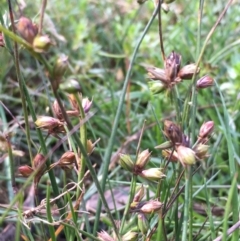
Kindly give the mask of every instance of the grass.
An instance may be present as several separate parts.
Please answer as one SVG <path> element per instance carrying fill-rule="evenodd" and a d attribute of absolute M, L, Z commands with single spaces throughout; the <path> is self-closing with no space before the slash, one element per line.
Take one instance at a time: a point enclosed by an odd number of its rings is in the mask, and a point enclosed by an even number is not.
<path fill-rule="evenodd" d="M 12 3 L 14 20 L 9 17 L 9 4 L 1 1 L 0 16 L 0 30 L 4 35 L 4 47 L 0 47 L 0 104 L 1 136 L 0 183 L 1 187 L 0 208 L 0 231 L 5 240 L 184 240 L 239 240 L 239 196 L 237 186 L 239 182 L 239 107 L 238 100 L 240 70 L 239 65 L 238 12 L 237 1 L 222 2 L 190 1 L 179 1 L 169 4 L 170 11 L 166 14 L 161 10 L 161 31 L 159 36 L 158 10 L 151 0 L 141 4 L 130 1 L 48 1 L 44 13 L 43 34 L 49 34 L 53 45 L 39 53 L 31 42 L 25 41 L 23 36 L 13 32 L 12 24 L 24 16 L 39 24 L 42 2 L 27 3 L 25 7 Z M 192 73 L 192 79 L 175 83 L 176 72 L 170 86 L 168 81 L 161 93 L 153 94 L 145 66 L 164 68 L 163 55 L 166 59 L 173 51 L 181 55 L 181 67 L 194 62 L 201 68 L 200 73 Z M 196 88 L 197 81 L 206 74 L 214 80 L 214 85 L 203 89 Z M 208 131 L 204 141 L 199 132 L 201 126 L 208 121 L 214 124 L 214 132 Z M 54 120 L 38 127 L 34 122 L 41 116 L 56 116 Z M 194 161 L 199 154 L 196 148 L 207 141 L 208 154 L 202 154 L 202 160 Z M 68 56 L 68 64 L 62 63 L 64 70 L 53 67 L 62 54 Z M 167 141 L 172 145 L 167 158 L 162 150 L 154 148 Z M 22 165 L 28 172 L 24 178 L 20 172 Z M 177 151 L 177 162 L 171 162 L 175 151 Z M 89 97 L 90 112 L 84 103 Z M 68 88 L 74 79 L 77 86 Z M 164 83 L 156 79 L 152 85 Z M 71 118 L 70 110 L 78 113 Z M 165 55 L 160 45 L 160 35 Z M 183 133 L 189 137 L 189 141 L 183 137 Z M 81 95 L 77 90 L 80 84 Z"/>

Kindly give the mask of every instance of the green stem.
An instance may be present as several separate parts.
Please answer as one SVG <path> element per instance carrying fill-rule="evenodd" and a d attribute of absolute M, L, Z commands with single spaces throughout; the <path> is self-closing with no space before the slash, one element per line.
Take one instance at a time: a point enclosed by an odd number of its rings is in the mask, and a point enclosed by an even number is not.
<path fill-rule="evenodd" d="M 113 126 L 110 138 L 109 137 L 108 148 L 106 152 L 105 151 L 104 159 L 103 170 L 101 186 L 103 191 L 104 191 L 107 177 L 108 173 L 108 169 L 110 162 L 112 152 L 115 138 L 118 127 L 119 122 L 122 111 L 123 104 L 125 100 L 125 96 L 128 84 L 130 80 L 130 78 L 132 71 L 134 62 L 137 55 L 138 50 L 143 40 L 143 39 L 151 25 L 153 21 L 157 15 L 158 11 L 158 8 L 156 8 L 153 14 L 139 39 L 137 44 L 134 50 L 127 73 L 125 78 L 121 96 L 119 102 L 117 110 L 115 119 L 114 120 Z M 93 234 L 96 235 L 96 233 L 98 226 L 98 221 L 100 217 L 101 208 L 102 204 L 100 199 L 98 202 L 95 221 L 94 226 Z"/>
<path fill-rule="evenodd" d="M 188 240 L 187 237 L 188 228 L 189 214 L 189 206 L 190 208 L 189 200 L 190 196 L 191 174 L 191 167 L 189 166 L 187 166 L 185 170 L 185 187 L 184 204 L 184 213 L 183 224 L 182 241 L 184 241 Z"/>
<path fill-rule="evenodd" d="M 130 206 L 131 203 L 133 199 L 135 193 L 136 187 L 137 176 L 135 175 L 133 175 L 131 183 L 130 193 L 127 204 L 126 205 L 123 216 L 121 222 L 120 230 L 119 232 L 121 235 L 124 227 L 124 226 L 128 213 Z"/>

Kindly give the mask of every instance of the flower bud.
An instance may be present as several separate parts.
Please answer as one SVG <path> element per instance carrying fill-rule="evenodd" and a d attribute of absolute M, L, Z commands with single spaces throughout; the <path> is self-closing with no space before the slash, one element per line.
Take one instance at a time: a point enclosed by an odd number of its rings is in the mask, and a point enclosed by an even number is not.
<path fill-rule="evenodd" d="M 162 153 L 163 157 L 167 159 L 169 161 L 173 162 L 177 162 L 179 159 L 176 151 L 171 151 L 173 150 L 165 149 L 167 150 L 163 150 Z"/>
<path fill-rule="evenodd" d="M 52 43 L 48 35 L 38 35 L 34 38 L 33 43 L 33 47 L 34 51 L 38 53 L 42 53 L 48 50 Z"/>
<path fill-rule="evenodd" d="M 100 231 L 102 232 L 98 232 L 98 236 L 97 236 L 99 240 L 104 241 L 116 241 L 105 231 Z"/>
<path fill-rule="evenodd" d="M 181 63 L 181 55 L 178 54 L 173 51 L 167 58 L 165 61 L 164 66 L 165 64 L 165 72 L 167 77 L 170 82 L 173 82 L 177 76 L 178 73 L 180 69 Z"/>
<path fill-rule="evenodd" d="M 160 168 L 151 168 L 149 169 L 143 170 L 139 175 L 142 177 L 147 179 L 151 181 L 158 181 L 163 178 L 166 177 L 163 173 L 162 170 L 164 169 Z"/>
<path fill-rule="evenodd" d="M 148 75 L 150 79 L 155 80 L 159 80 L 165 84 L 166 86 L 168 83 L 168 79 L 167 77 L 164 69 L 162 69 L 154 67 L 146 67 L 147 72 L 148 70 Z"/>
<path fill-rule="evenodd" d="M 182 79 L 192 79 L 192 78 L 194 74 L 195 73 L 199 73 L 200 69 L 201 68 L 197 68 L 196 65 L 197 64 L 191 64 L 187 65 L 180 69 L 179 74 L 178 72 L 178 77 L 180 77 Z"/>
<path fill-rule="evenodd" d="M 137 232 L 129 231 L 127 233 L 123 235 L 121 240 L 124 241 L 137 241 L 138 239 L 138 233 Z"/>
<path fill-rule="evenodd" d="M 17 30 L 21 37 L 27 41 L 28 43 L 32 44 L 34 39 L 36 36 L 38 32 L 38 28 L 37 25 L 33 24 L 31 20 L 25 17 L 21 17 L 18 22 L 17 26 Z"/>
<path fill-rule="evenodd" d="M 149 89 L 152 93 L 153 95 L 158 94 L 164 91 L 165 89 L 166 91 L 167 86 L 161 82 L 159 81 L 149 81 L 148 84 Z"/>
<path fill-rule="evenodd" d="M 8 146 L 9 148 L 8 142 L 4 134 L 0 133 L 0 151 L 5 152 L 9 151 L 8 150 Z"/>
<path fill-rule="evenodd" d="M 71 105 L 74 110 L 79 110 L 78 104 L 76 99 L 74 95 L 75 94 L 69 94 L 68 97 L 69 100 Z"/>
<path fill-rule="evenodd" d="M 121 167 L 130 172 L 132 172 L 134 167 L 134 164 L 129 155 L 124 154 L 120 154 L 120 163 Z"/>
<path fill-rule="evenodd" d="M 82 106 L 85 114 L 88 113 L 92 105 L 92 99 L 91 101 L 87 98 L 83 98 L 82 101 Z"/>
<path fill-rule="evenodd" d="M 56 61 L 53 68 L 52 77 L 55 78 L 61 78 L 64 74 L 66 71 L 68 67 L 68 56 L 65 55 L 61 55 Z"/>
<path fill-rule="evenodd" d="M 211 76 L 205 75 L 207 76 L 204 76 L 197 81 L 196 86 L 198 89 L 203 89 L 208 87 L 213 86 L 214 82 L 213 78 L 209 77 Z"/>
<path fill-rule="evenodd" d="M 172 143 L 173 142 L 167 141 L 155 147 L 155 149 L 158 149 L 163 150 L 169 148 L 171 148 L 173 146 Z"/>
<path fill-rule="evenodd" d="M 208 156 L 207 151 L 208 153 L 209 146 L 207 145 L 201 144 L 201 143 L 197 145 L 194 149 L 194 150 L 196 157 L 197 158 L 201 160 L 207 157 Z"/>
<path fill-rule="evenodd" d="M 144 196 L 144 188 L 142 184 L 139 189 L 135 194 L 133 200 L 133 202 L 140 202 Z"/>
<path fill-rule="evenodd" d="M 47 116 L 42 116 L 40 117 L 35 121 L 35 125 L 39 128 L 41 128 L 47 130 L 52 130 L 57 127 L 60 126 L 64 125 L 63 124 L 62 122 L 55 118 Z"/>
<path fill-rule="evenodd" d="M 20 174 L 24 177 L 28 177 L 32 174 L 34 170 L 29 166 L 27 165 L 22 166 L 18 167 L 18 170 Z"/>
<path fill-rule="evenodd" d="M 63 117 L 62 112 L 58 103 L 57 100 L 55 100 L 52 106 L 52 109 L 54 114 L 59 120 L 63 120 Z"/>
<path fill-rule="evenodd" d="M 188 165 L 192 165 L 196 163 L 195 154 L 195 152 L 190 148 L 189 148 L 181 145 L 176 147 L 178 157 L 183 166 Z"/>
<path fill-rule="evenodd" d="M 210 136 L 211 132 L 212 133 L 214 129 L 214 123 L 213 121 L 209 121 L 204 123 L 203 123 L 199 131 L 198 137 L 200 138 L 198 139 L 204 139 Z"/>
<path fill-rule="evenodd" d="M 60 84 L 60 89 L 66 92 L 71 94 L 80 92 L 81 90 L 80 84 L 79 84 L 77 80 L 73 79 L 69 79 L 71 80 L 65 81 L 65 82 Z"/>
<path fill-rule="evenodd" d="M 146 150 L 142 151 L 138 156 L 137 158 L 136 165 L 138 169 L 142 169 L 146 166 L 150 159 L 151 154 L 148 150 L 147 148 Z"/>
<path fill-rule="evenodd" d="M 182 138 L 183 134 L 179 126 L 172 122 L 173 121 L 165 120 L 164 123 L 164 132 L 168 139 L 170 139 L 173 144 L 178 143 L 182 143 Z"/>
<path fill-rule="evenodd" d="M 140 209 L 142 213 L 147 214 L 151 214 L 151 213 L 159 211 L 163 205 L 161 202 L 155 200 L 151 200 L 147 202 L 140 208 L 142 209 Z"/>
<path fill-rule="evenodd" d="M 71 165 L 75 163 L 76 159 L 74 152 L 70 151 L 68 151 L 64 153 L 59 160 L 58 163 L 59 166 L 67 166 Z"/>
<path fill-rule="evenodd" d="M 150 227 L 149 223 L 146 217 L 143 213 L 139 213 L 138 216 L 138 227 L 143 235 L 147 234 L 148 231 Z"/>
<path fill-rule="evenodd" d="M 90 155 L 93 151 L 95 147 L 95 145 L 96 143 L 93 144 L 91 140 L 87 140 L 87 154 Z"/>

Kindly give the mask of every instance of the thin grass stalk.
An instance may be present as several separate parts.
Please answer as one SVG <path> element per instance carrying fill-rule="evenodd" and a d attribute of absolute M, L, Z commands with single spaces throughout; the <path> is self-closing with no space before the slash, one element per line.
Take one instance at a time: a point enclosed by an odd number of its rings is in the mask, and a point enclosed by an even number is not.
<path fill-rule="evenodd" d="M 50 194 L 50 186 L 48 183 L 47 188 L 46 206 L 47 218 L 47 219 L 49 223 L 53 223 L 53 220 L 51 210 L 50 197 L 51 199 Z M 48 225 L 49 229 L 49 232 L 52 239 L 52 241 L 56 241 L 55 235 L 55 231 L 53 226 L 52 225 Z"/>
<path fill-rule="evenodd" d="M 113 148 L 114 142 L 118 127 L 122 110 L 123 104 L 125 100 L 125 96 L 128 84 L 132 71 L 134 62 L 137 55 L 137 53 L 142 42 L 144 37 L 149 29 L 158 12 L 158 8 L 156 8 L 153 13 L 153 14 L 140 37 L 136 46 L 133 53 L 127 73 L 125 78 L 123 87 L 117 110 L 115 117 L 111 134 L 110 139 L 109 137 L 108 147 L 105 153 L 104 157 L 102 179 L 101 186 L 103 191 L 104 190 L 108 173 L 108 169 L 110 161 Z M 93 234 L 96 235 L 96 233 L 100 216 L 101 208 L 102 204 L 100 199 L 98 202 L 96 213 L 96 217 L 94 225 Z"/>
<path fill-rule="evenodd" d="M 159 218 L 157 230 L 157 236 L 156 240 L 167 241 L 164 230 L 163 225 L 164 227 L 164 220 L 162 214 L 162 210 L 160 210 L 159 214 Z"/>
<path fill-rule="evenodd" d="M 190 196 L 191 174 L 191 167 L 189 166 L 188 165 L 185 169 L 185 185 L 184 202 L 184 211 L 183 216 L 184 214 L 183 221 L 183 226 L 182 237 L 182 241 L 184 241 L 188 240 L 187 237 L 188 230 L 189 214 L 189 205 L 190 207 L 189 200 Z"/>
<path fill-rule="evenodd" d="M 20 195 L 18 201 L 19 201 L 18 205 L 18 209 L 16 210 L 18 210 L 17 214 L 18 212 L 18 217 L 21 217 L 17 219 L 16 225 L 15 236 L 15 240 L 13 241 L 19 241 L 20 239 L 21 230 L 22 222 L 21 224 L 22 215 L 23 199 L 24 198 L 23 195 Z"/>
<path fill-rule="evenodd" d="M 87 135 L 86 124 L 84 121 L 83 123 L 80 127 L 80 139 L 82 144 L 86 151 L 87 149 Z M 81 163 L 79 163 L 79 168 L 80 170 L 78 176 L 78 182 L 79 182 L 83 179 L 85 172 L 86 163 L 86 159 L 81 153 Z M 80 113 L 80 121 L 85 119 L 85 114 L 82 105 L 82 101 L 76 93 L 74 96 L 78 104 L 79 109 Z M 77 198 L 79 195 L 79 188 L 77 191 Z M 81 183 L 81 188 L 83 185 L 83 183 Z"/>
<path fill-rule="evenodd" d="M 217 237 L 216 236 L 214 228 L 214 221 L 211 209 L 211 204 L 210 204 L 208 192 L 206 182 L 206 178 L 204 178 L 205 195 L 206 199 L 207 207 L 207 212 L 210 224 L 211 236 L 211 240 L 213 240 Z"/>
<path fill-rule="evenodd" d="M 135 175 L 133 175 L 131 183 L 130 191 L 128 201 L 125 207 L 123 216 L 121 221 L 121 225 L 119 231 L 120 234 L 122 234 L 125 222 L 128 215 L 129 210 L 131 201 L 132 201 L 135 193 L 136 187 L 137 176 Z"/>
<path fill-rule="evenodd" d="M 233 178 L 231 187 L 229 191 L 227 203 L 226 203 L 224 216 L 223 221 L 224 219 L 223 226 L 223 232 L 222 239 L 223 241 L 227 240 L 227 233 L 229 217 L 230 212 L 232 211 L 233 220 L 234 222 L 234 210 L 232 206 L 232 202 L 235 195 L 236 186 L 237 182 L 237 173 Z M 236 229 L 231 240 L 235 241 L 239 240 L 239 229 Z M 238 223 L 236 222 L 235 222 L 233 223 Z M 237 236 L 235 235 L 236 233 L 237 235 Z M 238 217 L 238 212 L 237 215 Z"/>

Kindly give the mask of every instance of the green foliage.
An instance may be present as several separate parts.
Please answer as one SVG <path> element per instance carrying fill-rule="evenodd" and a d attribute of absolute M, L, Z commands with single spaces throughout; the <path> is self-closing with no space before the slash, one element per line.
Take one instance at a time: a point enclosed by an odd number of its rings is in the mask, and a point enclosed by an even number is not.
<path fill-rule="evenodd" d="M 224 1 L 177 1 L 169 4 L 169 13 L 161 12 L 162 29 L 160 34 L 157 12 L 153 2 L 147 1 L 141 5 L 134 1 L 76 1 L 48 1 L 44 14 L 42 34 L 50 36 L 51 44 L 49 51 L 37 52 L 32 43 L 27 42 L 19 30 L 18 21 L 22 15 L 40 25 L 42 1 L 13 3 L 14 22 L 18 36 L 14 35 L 7 2 L 0 0 L 0 31 L 4 36 L 4 47 L 0 47 L 0 183 L 1 187 L 0 208 L 0 236 L 4 234 L 4 228 L 16 222 L 14 241 L 21 237 L 26 240 L 97 240 L 97 231 L 99 240 L 213 240 L 222 235 L 224 240 L 238 240 L 239 231 L 236 227 L 232 234 L 227 233 L 239 220 L 239 209 L 237 187 L 240 158 L 239 145 L 240 130 L 239 111 L 240 68 L 239 9 L 237 1 L 233 1 L 221 21 L 213 28 L 218 18 L 228 3 Z M 175 79 L 167 84 L 159 80 L 164 87 L 161 93 L 153 95 L 148 86 L 149 77 L 145 68 L 152 66 L 166 70 L 166 65 L 160 45 L 159 35 L 163 38 L 165 57 L 169 56 L 173 51 L 181 55 L 181 67 L 194 63 L 199 63 L 200 73 L 180 83 Z M 199 144 L 199 130 L 203 123 L 212 120 L 216 129 L 207 136 L 208 154 L 198 161 L 196 150 Z M 68 57 L 68 67 L 58 77 L 54 68 L 56 61 L 63 53 Z M 196 89 L 196 81 L 206 74 L 215 80 L 215 85 L 205 89 Z M 172 144 L 168 157 L 155 147 L 168 140 Z M 58 88 L 73 82 L 81 87 L 81 95 L 74 86 L 69 97 L 68 89 Z M 26 165 L 34 170 L 30 173 L 20 175 L 18 167 Z M 36 163 L 36 156 L 40 152 L 45 158 L 42 164 Z M 177 154 L 177 162 L 170 162 L 174 153 L 170 154 L 174 149 Z M 177 124 L 171 125 L 172 135 L 166 125 L 166 120 Z M 146 195 L 136 195 L 142 184 Z M 127 160 L 119 161 L 119 153 L 127 155 Z M 147 152 L 147 162 L 142 160 Z M 206 41 L 213 27 L 209 41 Z M 183 137 L 183 133 L 191 139 Z"/>

